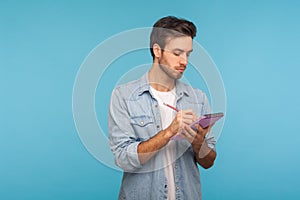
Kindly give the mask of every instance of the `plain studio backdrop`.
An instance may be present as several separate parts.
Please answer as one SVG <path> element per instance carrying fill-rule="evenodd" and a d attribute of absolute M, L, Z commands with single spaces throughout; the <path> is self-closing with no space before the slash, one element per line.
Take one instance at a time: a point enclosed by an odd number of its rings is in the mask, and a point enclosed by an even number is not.
<path fill-rule="evenodd" d="M 223 80 L 227 98 L 225 123 L 217 145 L 218 155 L 214 167 L 208 170 L 200 169 L 204 200 L 226 199 L 299 199 L 300 158 L 298 154 L 300 146 L 299 121 L 300 105 L 299 81 L 300 65 L 300 22 L 300 1 L 252 1 L 248 0 L 210 1 L 201 0 L 195 1 L 114 1 L 46 1 L 0 1 L 0 178 L 0 199 L 92 199 L 117 199 L 122 173 L 100 162 L 87 151 L 79 136 L 74 122 L 72 110 L 72 100 L 73 88 L 77 73 L 84 60 L 97 45 L 114 35 L 127 30 L 152 26 L 155 21 L 166 15 L 173 15 L 189 19 L 197 25 L 198 33 L 195 40 L 201 44 L 212 58 L 219 70 Z M 110 93 L 120 77 L 134 66 L 152 62 L 149 50 L 141 50 L 124 56 L 114 62 L 99 82 L 95 97 L 95 112 L 103 130 L 107 135 L 107 115 Z M 189 66 L 184 77 L 207 92 L 206 85 L 193 76 L 193 68 Z M 112 46 L 108 51 L 114 51 Z"/>

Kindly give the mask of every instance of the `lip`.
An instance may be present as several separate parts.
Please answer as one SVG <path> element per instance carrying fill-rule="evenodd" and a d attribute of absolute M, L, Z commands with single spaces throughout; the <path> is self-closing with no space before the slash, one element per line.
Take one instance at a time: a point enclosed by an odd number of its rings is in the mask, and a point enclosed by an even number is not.
<path fill-rule="evenodd" d="M 185 68 L 184 68 L 175 69 L 179 72 L 182 73 L 185 71 Z"/>

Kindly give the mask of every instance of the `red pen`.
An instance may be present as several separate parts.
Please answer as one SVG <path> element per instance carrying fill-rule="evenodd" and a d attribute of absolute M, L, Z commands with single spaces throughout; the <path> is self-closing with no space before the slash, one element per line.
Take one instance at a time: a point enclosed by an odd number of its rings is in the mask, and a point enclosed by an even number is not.
<path fill-rule="evenodd" d="M 179 110 L 176 108 L 166 103 L 163 103 L 164 105 L 178 112 Z"/>

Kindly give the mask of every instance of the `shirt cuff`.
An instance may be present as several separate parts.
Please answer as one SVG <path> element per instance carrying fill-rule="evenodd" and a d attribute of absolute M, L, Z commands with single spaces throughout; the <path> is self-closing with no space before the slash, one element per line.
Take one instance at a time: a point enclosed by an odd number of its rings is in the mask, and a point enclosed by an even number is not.
<path fill-rule="evenodd" d="M 139 142 L 135 142 L 131 144 L 127 147 L 127 153 L 129 165 L 136 169 L 137 168 L 141 168 L 142 166 L 139 160 L 138 151 L 137 152 L 138 145 L 141 143 Z"/>

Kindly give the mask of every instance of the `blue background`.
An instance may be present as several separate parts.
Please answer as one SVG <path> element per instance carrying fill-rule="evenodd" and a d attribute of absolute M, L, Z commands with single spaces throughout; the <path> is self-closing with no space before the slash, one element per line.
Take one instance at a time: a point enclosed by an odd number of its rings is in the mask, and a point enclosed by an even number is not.
<path fill-rule="evenodd" d="M 207 200 L 220 199 L 299 199 L 300 195 L 297 191 L 300 184 L 299 131 L 300 93 L 297 87 L 300 83 L 298 76 L 300 72 L 300 44 L 299 1 L 220 1 L 177 1 L 114 1 L 12 1 L 0 1 L 0 135 L 0 199 L 117 199 L 122 173 L 105 166 L 88 153 L 78 136 L 72 116 L 72 92 L 76 74 L 85 58 L 94 47 L 112 35 L 129 29 L 152 26 L 157 19 L 170 14 L 192 20 L 198 26 L 198 34 L 196 39 L 209 53 L 218 67 L 223 78 L 227 95 L 227 109 L 225 125 L 217 146 L 218 156 L 214 167 L 208 170 L 202 170 L 203 199 Z M 108 96 L 103 101 L 96 104 L 99 123 L 106 125 Z M 150 62 L 151 58 L 147 51 L 144 55 L 135 58 L 136 64 Z M 113 86 L 109 85 L 106 91 L 108 95 Z"/>

